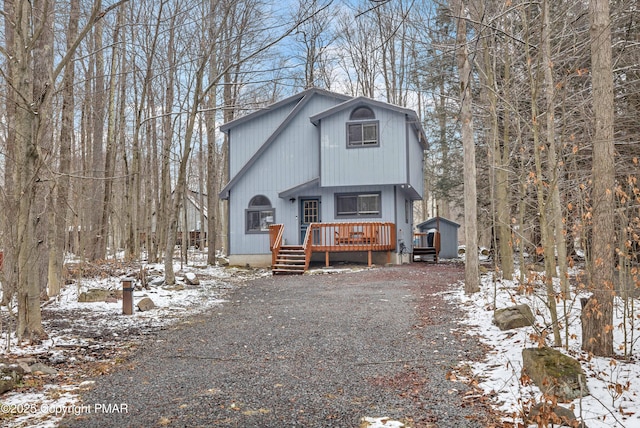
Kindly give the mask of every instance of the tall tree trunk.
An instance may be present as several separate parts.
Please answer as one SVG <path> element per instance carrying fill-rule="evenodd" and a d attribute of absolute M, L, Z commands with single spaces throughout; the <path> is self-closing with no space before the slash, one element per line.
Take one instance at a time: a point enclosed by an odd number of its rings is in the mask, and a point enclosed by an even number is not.
<path fill-rule="evenodd" d="M 16 248 L 17 236 L 16 224 L 17 212 L 17 205 L 19 190 L 16 183 L 17 159 L 17 152 L 16 148 L 17 140 L 15 123 L 17 114 L 17 92 L 7 89 L 5 100 L 6 128 L 4 182 L 4 190 L 1 194 L 3 211 L 2 220 L 2 233 L 0 233 L 0 244 L 3 251 L 3 267 L 0 271 L 0 283 L 2 287 L 2 297 L 1 306 L 9 306 L 17 290 L 16 262 L 17 252 Z M 15 33 L 14 26 L 7 24 L 8 18 L 15 16 L 14 7 L 14 0 L 4 0 L 5 23 L 4 27 L 5 41 L 8 55 L 14 56 L 13 51 Z"/>
<path fill-rule="evenodd" d="M 165 109 L 162 121 L 163 131 L 162 159 L 161 176 L 161 192 L 160 207 L 157 225 L 157 238 L 164 249 L 164 257 L 165 271 L 168 265 L 170 269 L 165 272 L 165 280 L 170 284 L 175 283 L 175 278 L 172 264 L 173 258 L 173 252 L 176 242 L 175 229 L 177 226 L 177 217 L 173 220 L 174 224 L 170 224 L 172 220 L 170 214 L 171 200 L 172 196 L 171 191 L 171 173 L 170 168 L 171 150 L 173 138 L 173 121 L 169 113 L 172 111 L 174 100 L 174 84 L 176 59 L 174 47 L 175 25 L 171 24 L 168 43 L 167 64 L 168 65 L 167 88 L 165 94 Z M 175 21 L 175 16 L 171 19 Z"/>
<path fill-rule="evenodd" d="M 112 197 L 113 177 L 115 169 L 115 156 L 116 120 L 118 113 L 116 110 L 116 97 L 118 61 L 120 57 L 119 53 L 120 49 L 119 44 L 120 32 L 124 17 L 124 7 L 118 11 L 117 22 L 113 37 L 114 41 L 112 50 L 110 70 L 110 78 L 108 91 L 107 110 L 107 125 L 106 148 L 104 155 L 104 178 L 102 200 L 100 211 L 100 216 L 97 225 L 96 237 L 94 249 L 94 259 L 106 259 L 109 234 L 109 223 L 112 207 Z"/>
<path fill-rule="evenodd" d="M 173 62 L 169 59 L 169 83 L 166 90 L 165 96 L 165 114 L 162 120 L 163 135 L 162 140 L 162 146 L 160 186 L 160 197 L 156 231 L 156 238 L 160 245 L 164 250 L 164 257 L 166 258 L 168 252 L 173 258 L 173 250 L 175 246 L 175 240 L 171 242 L 167 240 L 167 234 L 169 230 L 169 220 L 168 215 L 171 198 L 171 170 L 170 166 L 171 154 L 171 150 L 173 139 L 172 133 L 173 129 L 172 120 L 170 113 L 174 101 L 173 82 L 173 69 L 171 65 Z M 173 58 L 170 54 L 168 58 Z M 169 44 L 171 50 L 171 44 Z"/>
<path fill-rule="evenodd" d="M 34 33 L 32 9 L 30 2 L 20 1 L 15 4 L 15 34 L 13 48 L 13 56 L 9 64 L 9 70 L 11 83 L 10 87 L 15 94 L 12 98 L 17 102 L 15 121 L 16 139 L 16 167 L 14 183 L 19 190 L 16 194 L 17 247 L 16 268 L 17 273 L 18 321 L 16 333 L 20 341 L 27 335 L 31 340 L 37 341 L 46 336 L 41 323 L 40 300 L 40 282 L 37 276 L 37 266 L 35 262 L 38 251 L 35 230 L 36 219 L 33 212 L 33 203 L 36 193 L 36 172 L 38 159 L 36 119 L 38 104 L 33 100 L 34 74 L 31 39 Z"/>
<path fill-rule="evenodd" d="M 54 190 L 55 177 L 51 176 L 50 172 L 51 168 L 43 168 L 43 163 L 53 159 L 54 142 L 53 133 L 53 107 L 52 98 L 48 96 L 49 88 L 55 84 L 51 78 L 53 70 L 53 42 L 54 38 L 53 21 L 53 13 L 55 6 L 55 0 L 32 2 L 35 29 L 39 29 L 39 37 L 35 40 L 33 52 L 34 80 L 33 85 L 33 92 L 34 107 L 36 112 L 34 119 L 36 145 L 41 154 L 37 163 L 35 172 L 36 180 L 35 199 L 33 203 L 35 230 L 37 242 L 37 254 L 34 261 L 36 272 L 35 277 L 39 284 L 41 298 L 48 298 L 48 260 L 49 248 L 56 243 L 47 239 L 50 235 L 49 230 L 54 226 L 49 224 L 53 217 L 54 204 L 48 203 Z"/>
<path fill-rule="evenodd" d="M 546 140 L 548 149 L 547 154 L 548 162 L 547 166 L 550 183 L 550 201 L 551 229 L 553 230 L 558 262 L 561 290 L 565 299 L 570 299 L 570 292 L 568 280 L 566 233 L 562 213 L 562 209 L 559 191 L 560 179 L 558 172 L 562 164 L 557 160 L 555 137 L 555 116 L 554 85 L 552 69 L 551 46 L 551 24 L 548 0 L 544 0 L 542 4 L 543 9 L 542 48 L 542 60 L 541 64 L 544 70 L 544 89 L 546 101 Z"/>
<path fill-rule="evenodd" d="M 49 294 L 53 296 L 58 295 L 62 284 L 62 270 L 64 259 L 65 243 L 67 239 L 67 216 L 69 200 L 70 179 L 68 174 L 71 164 L 71 147 L 74 136 L 74 115 L 75 103 L 74 94 L 75 62 L 70 62 L 65 68 L 62 86 L 62 112 L 59 147 L 59 169 L 60 173 L 55 181 L 56 185 L 55 192 L 55 207 L 50 227 L 49 266 Z M 71 48 L 78 31 L 79 7 L 79 0 L 71 0 L 70 5 L 67 35 L 67 49 Z"/>
<path fill-rule="evenodd" d="M 206 181 L 206 199 L 208 219 L 206 227 L 207 235 L 207 263 L 210 265 L 216 265 L 216 255 L 219 243 L 219 230 L 218 226 L 220 201 L 218 194 L 218 189 L 220 189 L 220 169 L 226 167 L 221 164 L 218 154 L 218 143 L 216 137 L 216 121 L 217 87 L 212 87 L 206 99 L 204 118 L 206 129 L 207 149 L 206 170 L 207 168 Z M 219 72 L 218 55 L 213 55 L 210 62 L 208 73 L 209 80 L 213 81 Z M 219 29 L 213 28 L 213 24 L 208 29 L 210 39 L 214 41 Z"/>
<path fill-rule="evenodd" d="M 105 77 L 106 71 L 104 62 L 103 41 L 104 26 L 100 22 L 95 29 L 95 39 L 96 71 L 93 96 L 92 145 L 92 153 L 91 176 L 93 180 L 90 185 L 90 192 L 89 199 L 91 204 L 89 208 L 89 231 L 90 245 L 87 249 L 91 260 L 103 259 L 106 255 L 102 252 L 103 232 L 101 226 L 102 210 L 96 208 L 102 205 L 104 198 L 104 184 L 103 180 L 105 175 L 104 169 L 105 163 L 104 142 L 104 132 L 106 112 L 106 92 Z M 103 0 L 97 0 L 99 4 Z"/>
<path fill-rule="evenodd" d="M 553 284 L 553 279 L 555 275 L 555 252 L 553 231 L 550 221 L 550 212 L 549 201 L 545 193 L 549 183 L 545 178 L 542 163 L 542 153 L 547 150 L 545 142 L 540 139 L 540 125 L 538 103 L 538 97 L 541 79 L 536 67 L 544 58 L 537 57 L 538 63 L 534 64 L 535 60 L 531 55 L 531 48 L 528 38 L 525 42 L 526 58 L 529 65 L 528 72 L 530 84 L 531 124 L 533 139 L 535 170 L 535 178 L 534 182 L 536 187 L 538 217 L 541 237 L 541 243 L 542 249 L 536 249 L 538 254 L 542 253 L 544 258 L 545 273 L 543 279 L 545 286 L 547 298 L 547 305 L 550 312 L 554 341 L 554 346 L 561 346 L 561 339 L 558 320 L 555 290 Z M 522 11 L 523 22 L 527 25 L 528 16 L 526 11 Z"/>
<path fill-rule="evenodd" d="M 484 70 L 483 77 L 485 85 L 484 92 L 488 100 L 490 120 L 489 127 L 490 142 L 489 147 L 489 159 L 492 176 L 495 204 L 495 214 L 494 223 L 498 261 L 505 279 L 512 280 L 514 271 L 513 254 L 511 235 L 508 171 L 509 167 L 508 148 L 508 129 L 505 129 L 501 137 L 499 130 L 500 126 L 498 108 L 498 83 L 496 77 L 496 70 L 495 55 L 490 54 L 491 47 L 488 43 L 488 37 L 483 37 L 482 48 L 482 61 Z M 508 59 L 505 58 L 504 76 L 503 81 L 505 85 L 509 84 L 509 74 Z M 503 126 L 508 127 L 508 113 L 505 112 Z M 495 35 L 491 33 L 490 40 L 494 39 Z"/>
<path fill-rule="evenodd" d="M 593 142 L 593 161 L 592 218 L 590 287 L 593 293 L 584 306 L 582 312 L 582 349 L 599 356 L 609 356 L 613 354 L 613 311 L 614 289 L 613 285 L 614 273 L 615 232 L 614 223 L 614 132 L 613 125 L 614 109 L 611 32 L 608 0 L 590 0 L 589 5 L 594 119 L 595 131 Z"/>
<path fill-rule="evenodd" d="M 514 273 L 514 258 L 511 222 L 510 188 L 509 184 L 510 158 L 510 115 L 509 110 L 503 113 L 503 123 L 502 121 L 503 132 L 501 137 L 502 145 L 498 144 L 496 148 L 496 159 L 498 163 L 495 176 L 496 184 L 496 202 L 498 229 L 500 264 L 505 279 L 512 280 Z M 503 69 L 505 85 L 511 85 L 510 78 L 510 63 L 509 58 L 505 58 L 504 69 Z"/>
<path fill-rule="evenodd" d="M 205 115 L 206 128 L 207 150 L 207 157 L 206 192 L 207 196 L 206 200 L 208 219 L 206 227 L 207 235 L 207 263 L 210 265 L 216 265 L 216 253 L 218 241 L 218 230 L 217 226 L 219 201 L 218 192 L 220 175 L 218 172 L 222 166 L 219 165 L 217 153 L 217 144 L 215 132 L 215 111 L 209 109 L 215 105 L 215 95 L 213 95 L 209 97 L 209 106 Z M 215 88 L 211 93 L 215 94 Z"/>
<path fill-rule="evenodd" d="M 176 183 L 169 212 L 169 221 L 168 223 L 166 249 L 164 261 L 165 273 L 165 282 L 170 285 L 175 284 L 175 275 L 173 267 L 173 254 L 170 250 L 176 241 L 178 217 L 186 189 L 187 167 L 190 157 L 191 152 L 193 135 L 203 94 L 202 93 L 203 76 L 205 71 L 206 59 L 201 59 L 202 62 L 197 71 L 195 78 L 195 84 L 193 98 L 193 103 L 188 115 L 183 147 L 182 157 L 180 161 Z M 189 232 L 183 229 L 183 237 Z"/>
<path fill-rule="evenodd" d="M 471 66 L 468 56 L 467 41 L 466 9 L 464 0 L 458 0 L 454 12 L 457 17 L 456 43 L 458 70 L 460 85 L 460 97 L 461 109 L 460 114 L 461 132 L 464 156 L 464 170 L 465 244 L 465 293 L 470 294 L 479 291 L 479 265 L 477 223 L 477 198 L 476 175 L 475 148 L 473 130 L 471 79 L 472 79 Z"/>

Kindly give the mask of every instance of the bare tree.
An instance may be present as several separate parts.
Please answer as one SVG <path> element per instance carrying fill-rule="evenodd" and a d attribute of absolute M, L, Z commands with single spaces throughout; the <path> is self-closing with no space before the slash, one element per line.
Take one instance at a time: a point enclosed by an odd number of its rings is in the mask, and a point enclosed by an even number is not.
<path fill-rule="evenodd" d="M 592 219 L 591 266 L 590 279 L 592 295 L 584 304 L 581 317 L 582 323 L 582 349 L 599 356 L 609 356 L 613 354 L 613 299 L 615 294 L 613 280 L 614 276 L 614 251 L 615 247 L 614 206 L 615 176 L 613 119 L 614 115 L 613 76 L 609 0 L 589 0 L 593 101 L 595 133 L 593 137 L 593 160 Z"/>
<path fill-rule="evenodd" d="M 58 295 L 62 284 L 62 271 L 67 230 L 67 216 L 69 202 L 70 180 L 69 174 L 71 162 L 71 143 L 74 138 L 74 117 L 75 99 L 74 94 L 75 64 L 72 60 L 65 68 L 62 83 L 62 105 L 58 160 L 60 172 L 55 180 L 55 209 L 51 211 L 52 216 L 50 220 L 49 239 L 49 267 L 48 282 L 50 295 Z M 79 0 L 71 0 L 67 33 L 67 49 L 70 49 L 78 31 L 79 22 Z"/>
<path fill-rule="evenodd" d="M 297 42 L 302 48 L 299 56 L 304 68 L 304 80 L 301 86 L 305 89 L 313 87 L 330 88 L 332 83 L 332 77 L 328 52 L 336 38 L 332 30 L 331 5 L 333 0 L 314 0 L 310 1 L 300 0 L 297 8 L 295 20 L 304 22 L 297 29 L 294 35 Z M 303 20 L 309 15 L 312 19 Z"/>
<path fill-rule="evenodd" d="M 347 82 L 349 92 L 354 96 L 360 95 L 373 98 L 376 94 L 376 79 L 379 75 L 380 51 L 376 48 L 377 38 L 370 36 L 377 33 L 376 24 L 362 14 L 355 18 L 349 15 L 342 15 L 339 24 L 342 44 L 342 48 L 345 52 L 344 57 L 340 59 L 343 70 L 350 75 L 355 72 L 355 76 L 350 76 Z"/>
<path fill-rule="evenodd" d="M 36 10 L 40 16 L 46 16 L 53 11 L 53 3 L 44 1 L 40 8 L 34 9 L 29 1 L 18 0 L 13 3 L 11 9 L 12 15 L 7 17 L 14 23 L 13 44 L 2 52 L 10 58 L 7 77 L 12 99 L 16 104 L 14 129 L 16 147 L 13 184 L 18 188 L 14 200 L 16 216 L 16 252 L 14 269 L 17 277 L 18 322 L 16 332 L 19 340 L 28 337 L 32 340 L 36 341 L 46 336 L 41 323 L 40 300 L 40 283 L 35 259 L 40 242 L 36 233 L 36 226 L 39 220 L 33 204 L 39 179 L 38 174 L 43 161 L 42 148 L 38 139 L 46 118 L 40 116 L 40 109 L 46 105 L 52 95 L 55 83 L 64 68 L 70 61 L 81 40 L 85 37 L 91 27 L 112 8 L 117 7 L 120 3 L 115 4 L 103 11 L 96 3 L 85 25 L 69 48 L 65 51 L 55 67 L 42 74 L 35 74 L 34 54 L 39 40 L 45 36 L 47 21 L 34 14 Z M 35 80 L 45 84 L 38 84 L 39 92 L 34 94 Z"/>
<path fill-rule="evenodd" d="M 473 132 L 472 98 L 471 83 L 472 78 L 471 65 L 468 57 L 467 42 L 467 13 L 464 0 L 457 0 L 455 4 L 453 11 L 457 19 L 457 37 L 456 44 L 458 71 L 460 84 L 460 113 L 461 133 L 464 155 L 464 195 L 465 217 L 465 293 L 470 294 L 479 291 L 479 264 L 477 226 L 476 164 L 475 159 L 475 146 Z"/>
<path fill-rule="evenodd" d="M 497 253 L 496 260 L 505 279 L 512 280 L 514 271 L 513 248 L 511 236 L 511 214 L 509 182 L 510 162 L 509 119 L 510 113 L 506 107 L 506 90 L 501 91 L 500 86 L 506 88 L 511 84 L 510 77 L 510 64 L 508 56 L 502 57 L 491 54 L 497 49 L 498 39 L 498 30 L 489 27 L 484 27 L 484 23 L 479 23 L 477 29 L 481 40 L 479 44 L 481 51 L 479 56 L 481 92 L 486 99 L 489 115 L 487 119 L 488 159 L 489 176 L 491 184 L 493 220 L 492 232 L 493 244 Z M 486 15 L 486 2 L 480 2 L 475 10 L 475 20 L 481 22 Z M 501 25 L 497 19 L 491 22 L 496 26 Z"/>

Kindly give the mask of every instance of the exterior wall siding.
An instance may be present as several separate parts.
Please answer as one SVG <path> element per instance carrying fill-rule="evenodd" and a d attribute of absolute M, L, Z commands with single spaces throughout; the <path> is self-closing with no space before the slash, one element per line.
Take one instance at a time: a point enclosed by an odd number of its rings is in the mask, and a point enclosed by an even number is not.
<path fill-rule="evenodd" d="M 379 125 L 379 146 L 371 147 L 347 148 L 347 133 L 346 126 L 351 112 L 347 110 L 338 113 L 322 120 L 321 133 L 321 155 L 322 159 L 321 174 L 321 186 L 326 187 L 349 185 L 395 184 L 406 182 L 406 134 L 404 117 L 396 112 L 380 109 L 373 109 Z"/>
<path fill-rule="evenodd" d="M 300 244 L 301 240 L 299 212 L 300 208 L 299 198 L 320 197 L 320 218 L 322 222 L 359 221 L 370 221 L 393 222 L 400 220 L 404 221 L 404 197 L 401 198 L 402 202 L 398 208 L 393 186 L 345 186 L 333 188 L 322 188 L 310 189 L 293 202 L 278 197 L 278 192 L 264 188 L 258 189 L 254 187 L 248 188 L 239 183 L 231 199 L 230 213 L 243 213 L 240 215 L 230 216 L 230 227 L 231 243 L 230 254 L 264 254 L 269 253 L 269 236 L 265 233 L 246 233 L 245 218 L 245 212 L 252 197 L 260 194 L 268 197 L 275 211 L 275 223 L 280 223 L 285 225 L 283 238 L 287 244 Z M 373 218 L 352 218 L 336 217 L 335 193 L 362 193 L 364 192 L 381 192 L 381 216 Z M 411 227 L 400 223 L 399 227 L 407 236 L 404 242 L 409 244 L 411 235 Z M 398 210 L 402 212 L 402 218 L 398 217 Z M 245 196 L 240 197 L 239 193 Z"/>
<path fill-rule="evenodd" d="M 230 177 L 235 176 L 241 168 L 245 165 L 264 143 L 269 136 L 274 132 L 295 106 L 297 104 L 292 102 L 291 104 L 267 113 L 254 119 L 249 122 L 244 123 L 231 129 L 230 134 L 230 138 L 234 143 L 230 145 L 229 164 L 230 172 Z"/>
<path fill-rule="evenodd" d="M 396 231 L 398 242 L 403 242 L 406 248 L 405 252 L 410 252 L 412 248 L 413 228 L 412 202 L 408 194 L 403 191 L 400 187 L 396 187 L 395 197 Z M 397 251 L 400 252 L 400 246 L 398 245 Z"/>
<path fill-rule="evenodd" d="M 284 239 L 286 244 L 301 244 L 300 219 L 300 200 L 306 198 L 320 198 L 320 222 L 377 221 L 396 223 L 397 238 L 405 243 L 409 252 L 411 247 L 413 222 L 411 206 L 412 200 L 423 193 L 422 166 L 422 147 L 414 130 L 406 121 L 405 113 L 374 104 L 370 105 L 378 125 L 378 147 L 347 148 L 347 125 L 351 108 L 338 109 L 322 118 L 317 128 L 311 121 L 311 117 L 341 104 L 346 99 L 318 92 L 302 104 L 296 99 L 229 128 L 230 146 L 230 176 L 234 179 L 229 188 L 229 253 L 233 260 L 249 260 L 270 262 L 268 233 L 246 233 L 246 212 L 253 197 L 263 195 L 268 198 L 275 213 L 274 223 L 284 224 Z M 375 192 L 380 194 L 381 211 L 379 216 L 350 218 L 336 215 L 336 194 L 364 193 Z M 268 146 L 264 145 L 284 123 L 296 106 L 300 109 Z M 319 178 L 319 183 L 311 187 L 310 183 Z M 406 189 L 409 183 L 413 189 Z"/>
<path fill-rule="evenodd" d="M 422 199 L 424 192 L 424 181 L 423 164 L 422 160 L 424 155 L 424 151 L 422 145 L 420 144 L 416 135 L 409 124 L 407 124 L 407 134 L 409 150 L 408 165 L 409 184 L 415 189 Z M 420 162 L 416 162 L 415 159 L 420 159 Z"/>
<path fill-rule="evenodd" d="M 268 234 L 245 233 L 246 225 L 245 212 L 251 199 L 257 195 L 264 195 L 269 199 L 275 211 L 275 223 L 287 224 L 284 237 L 287 243 L 294 244 L 298 242 L 297 231 L 298 227 L 290 227 L 294 224 L 298 226 L 298 204 L 279 198 L 279 193 L 319 177 L 319 164 L 318 133 L 314 125 L 308 119 L 315 112 L 329 108 L 338 103 L 336 99 L 315 96 L 302 110 L 255 163 L 252 167 L 233 188 L 230 203 L 229 233 L 230 237 L 230 254 L 260 254 L 269 252 L 269 239 Z M 257 135 L 262 135 L 261 142 L 269 138 L 258 131 Z M 238 137 L 234 128 L 231 132 L 234 139 Z M 254 121 L 244 125 L 251 125 Z"/>

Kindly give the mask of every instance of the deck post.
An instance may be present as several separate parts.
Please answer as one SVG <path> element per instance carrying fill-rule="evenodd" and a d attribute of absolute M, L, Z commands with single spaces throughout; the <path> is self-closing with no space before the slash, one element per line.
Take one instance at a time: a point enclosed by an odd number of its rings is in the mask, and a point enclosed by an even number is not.
<path fill-rule="evenodd" d="M 368 266 L 371 267 L 372 263 L 372 252 L 370 249 L 368 252 Z"/>
<path fill-rule="evenodd" d="M 326 251 L 325 254 L 325 267 L 329 267 L 330 266 L 329 261 L 329 251 Z"/>

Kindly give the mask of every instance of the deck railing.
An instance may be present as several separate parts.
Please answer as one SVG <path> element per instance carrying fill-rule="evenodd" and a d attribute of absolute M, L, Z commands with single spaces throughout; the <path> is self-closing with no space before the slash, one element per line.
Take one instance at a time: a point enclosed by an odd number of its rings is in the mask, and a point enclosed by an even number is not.
<path fill-rule="evenodd" d="M 333 252 L 368 252 L 368 265 L 372 264 L 372 251 L 387 251 L 387 262 L 390 262 L 391 253 L 396 247 L 396 232 L 394 223 L 384 222 L 349 222 L 347 223 L 313 223 L 308 226 L 303 245 L 305 253 L 305 271 L 308 267 L 313 252 L 325 252 L 325 264 L 329 267 L 329 254 Z M 283 245 L 283 237 L 284 227 L 281 223 L 269 226 L 270 244 L 270 249 L 272 253 L 272 265 L 276 264 L 277 257 Z"/>
<path fill-rule="evenodd" d="M 311 234 L 309 230 L 307 230 L 303 244 L 303 246 L 305 253 L 305 265 L 304 270 L 306 271 L 308 269 L 311 259 L 311 257 L 313 250 L 311 243 L 311 239 L 312 233 Z"/>
<path fill-rule="evenodd" d="M 414 233 L 414 247 L 429 248 L 435 248 L 439 253 L 441 245 L 441 237 L 439 231 L 434 231 L 430 232 L 418 232 Z"/>
<path fill-rule="evenodd" d="M 325 265 L 330 266 L 330 252 L 367 252 L 368 265 L 372 266 L 372 251 L 387 251 L 387 263 L 391 262 L 391 253 L 396 247 L 396 235 L 395 224 L 383 222 L 349 222 L 347 223 L 314 223 L 310 225 L 307 233 L 310 237 L 312 252 L 325 252 Z"/>
<path fill-rule="evenodd" d="M 283 244 L 283 240 L 284 224 L 274 224 L 269 226 L 270 246 L 270 250 L 272 254 L 272 266 L 276 265 L 277 256 Z"/>
<path fill-rule="evenodd" d="M 396 233 L 394 224 L 386 222 L 350 222 L 346 223 L 312 223 L 309 227 L 308 233 L 312 249 L 315 252 L 368 251 L 390 251 L 396 249 Z"/>

